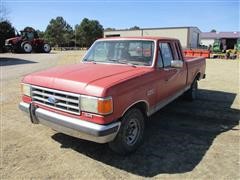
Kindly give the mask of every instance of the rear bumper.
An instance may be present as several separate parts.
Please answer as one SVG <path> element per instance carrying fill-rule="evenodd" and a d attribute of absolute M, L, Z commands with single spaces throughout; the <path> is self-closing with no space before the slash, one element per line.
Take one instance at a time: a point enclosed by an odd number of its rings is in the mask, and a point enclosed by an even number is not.
<path fill-rule="evenodd" d="M 112 141 L 116 136 L 120 127 L 120 122 L 116 122 L 106 125 L 101 125 L 74 118 L 73 118 L 55 113 L 41 108 L 36 108 L 31 105 L 27 103 L 21 102 L 19 105 L 19 109 L 28 114 L 32 122 L 32 123 L 37 124 L 39 123 L 49 127 L 59 132 L 61 132 L 68 135 L 87 140 L 99 143 L 106 143 Z"/>

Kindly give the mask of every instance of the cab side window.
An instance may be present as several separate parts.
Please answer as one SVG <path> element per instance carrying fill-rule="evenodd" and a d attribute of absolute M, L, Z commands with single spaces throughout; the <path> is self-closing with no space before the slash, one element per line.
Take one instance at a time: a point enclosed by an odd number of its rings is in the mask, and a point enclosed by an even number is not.
<path fill-rule="evenodd" d="M 173 56 L 170 45 L 171 44 L 163 42 L 159 44 L 160 49 L 161 53 L 164 66 L 165 67 L 170 67 L 171 65 L 171 61 L 173 60 Z"/>
<path fill-rule="evenodd" d="M 177 56 L 177 60 L 182 60 L 182 57 L 180 45 L 178 42 L 176 42 L 174 43 L 176 50 L 177 54 L 176 58 Z"/>
<path fill-rule="evenodd" d="M 175 60 L 180 60 L 180 58 L 177 44 L 176 43 L 175 41 L 173 44 L 173 45 L 175 53 Z"/>

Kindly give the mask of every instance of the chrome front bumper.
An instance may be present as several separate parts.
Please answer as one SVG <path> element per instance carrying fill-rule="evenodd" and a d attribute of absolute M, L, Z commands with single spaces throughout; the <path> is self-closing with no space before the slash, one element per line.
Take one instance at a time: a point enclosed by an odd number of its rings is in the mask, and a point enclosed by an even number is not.
<path fill-rule="evenodd" d="M 41 108 L 36 108 L 29 104 L 22 101 L 19 105 L 19 109 L 28 114 L 32 122 L 32 123 L 37 124 L 39 123 L 49 127 L 59 132 L 82 139 L 83 139 L 99 143 L 106 143 L 112 141 L 116 136 L 120 127 L 121 122 L 116 122 L 106 125 L 101 125 L 89 122 L 75 118 L 73 118 L 55 113 Z"/>

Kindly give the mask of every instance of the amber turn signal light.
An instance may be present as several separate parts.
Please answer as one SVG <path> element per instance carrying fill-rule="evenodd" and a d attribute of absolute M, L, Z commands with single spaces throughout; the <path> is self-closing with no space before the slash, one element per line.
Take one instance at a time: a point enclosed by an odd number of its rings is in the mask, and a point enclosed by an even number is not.
<path fill-rule="evenodd" d="M 109 99 L 99 99 L 98 102 L 98 113 L 101 114 L 109 114 L 113 112 L 113 103 L 112 98 L 107 98 Z"/>

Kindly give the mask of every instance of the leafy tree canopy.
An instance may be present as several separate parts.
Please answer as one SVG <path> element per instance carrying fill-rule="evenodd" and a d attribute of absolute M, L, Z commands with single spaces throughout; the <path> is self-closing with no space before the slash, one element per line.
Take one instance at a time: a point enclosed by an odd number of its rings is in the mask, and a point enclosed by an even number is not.
<path fill-rule="evenodd" d="M 65 21 L 63 17 L 57 17 L 56 19 L 52 19 L 47 27 L 45 32 L 45 36 L 44 37 L 48 40 L 50 44 L 55 45 L 62 46 L 60 45 L 66 44 L 73 35 L 73 30 L 71 26 Z"/>
<path fill-rule="evenodd" d="M 133 27 L 128 28 L 131 30 L 139 30 L 141 28 L 137 26 L 133 26 Z"/>
<path fill-rule="evenodd" d="M 218 32 L 214 29 L 213 29 L 209 32 L 213 32 L 215 33 Z"/>
<path fill-rule="evenodd" d="M 80 24 L 81 25 L 76 25 L 76 38 L 81 42 L 83 46 L 90 47 L 93 42 L 97 39 L 102 37 L 103 35 L 103 26 L 96 20 L 90 20 L 86 18 L 84 18 Z"/>
<path fill-rule="evenodd" d="M 103 29 L 106 31 L 115 31 L 117 29 L 113 28 L 108 27 L 108 28 Z"/>

